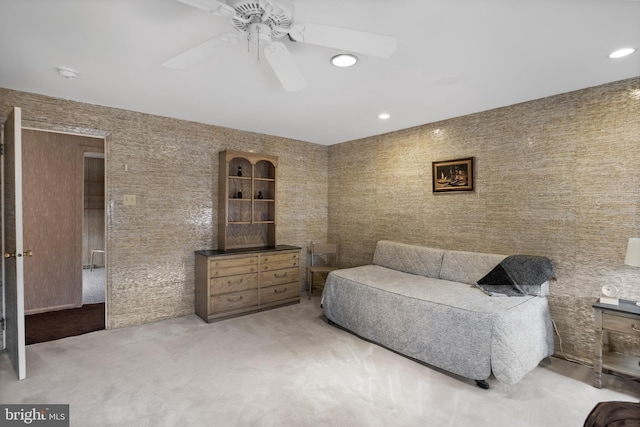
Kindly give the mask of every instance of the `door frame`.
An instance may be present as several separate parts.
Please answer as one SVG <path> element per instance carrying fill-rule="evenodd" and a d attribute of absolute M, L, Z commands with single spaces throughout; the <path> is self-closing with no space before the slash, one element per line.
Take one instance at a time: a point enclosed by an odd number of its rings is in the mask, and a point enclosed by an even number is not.
<path fill-rule="evenodd" d="M 103 153 L 105 174 L 104 178 L 105 196 L 105 228 L 104 232 L 105 240 L 104 266 L 105 276 L 105 329 L 109 329 L 108 324 L 108 318 L 109 314 L 107 309 L 108 305 L 108 290 L 109 286 L 108 275 L 108 255 L 109 251 L 108 234 L 108 225 L 109 209 L 107 189 L 109 157 L 107 154 L 107 150 L 109 139 L 109 132 L 85 128 L 71 128 L 56 126 L 49 126 L 42 123 L 32 124 L 23 119 L 22 129 L 25 130 L 54 133 L 66 135 L 88 137 L 98 139 L 103 141 Z"/>

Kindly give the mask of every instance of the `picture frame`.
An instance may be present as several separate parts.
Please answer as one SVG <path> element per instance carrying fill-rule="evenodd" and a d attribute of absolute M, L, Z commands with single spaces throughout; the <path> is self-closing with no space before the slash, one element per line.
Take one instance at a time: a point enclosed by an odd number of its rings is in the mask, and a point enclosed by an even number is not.
<path fill-rule="evenodd" d="M 432 187 L 434 193 L 445 192 L 474 191 L 474 157 L 460 159 L 432 162 Z"/>

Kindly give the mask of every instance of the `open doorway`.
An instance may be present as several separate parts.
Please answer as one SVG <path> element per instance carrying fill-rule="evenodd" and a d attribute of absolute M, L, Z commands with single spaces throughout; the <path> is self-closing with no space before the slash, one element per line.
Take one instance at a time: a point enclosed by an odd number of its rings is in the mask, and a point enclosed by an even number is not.
<path fill-rule="evenodd" d="M 84 185 L 83 208 L 83 279 L 82 283 L 83 289 L 83 305 L 105 303 L 105 180 L 104 153 L 86 152 L 84 156 Z"/>
<path fill-rule="evenodd" d="M 84 266 L 90 267 L 92 249 L 105 251 L 104 156 L 104 138 L 29 129 L 23 129 L 23 196 L 24 240 L 33 254 L 25 264 L 25 287 L 26 344 L 53 340 L 105 328 L 105 252 L 95 253 L 93 259 L 100 269 L 93 269 L 96 273 L 91 296 L 87 296 L 85 304 Z"/>

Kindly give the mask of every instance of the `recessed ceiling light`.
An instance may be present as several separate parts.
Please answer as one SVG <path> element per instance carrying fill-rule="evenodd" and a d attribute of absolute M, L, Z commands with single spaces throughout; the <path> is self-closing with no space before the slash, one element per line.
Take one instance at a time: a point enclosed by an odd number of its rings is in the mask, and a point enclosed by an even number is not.
<path fill-rule="evenodd" d="M 349 54 L 339 54 L 332 57 L 330 61 L 334 66 L 339 67 L 351 67 L 357 63 L 358 59 L 355 55 Z"/>
<path fill-rule="evenodd" d="M 382 113 L 378 115 L 378 118 L 384 120 L 389 119 L 391 117 L 389 113 Z"/>
<path fill-rule="evenodd" d="M 614 51 L 609 56 L 609 57 L 614 59 L 616 58 L 620 58 L 631 54 L 636 51 L 635 50 L 634 48 L 625 48 Z"/>
<path fill-rule="evenodd" d="M 76 70 L 66 67 L 57 67 L 56 69 L 59 75 L 64 78 L 69 79 L 75 79 L 78 75 L 79 74 Z"/>

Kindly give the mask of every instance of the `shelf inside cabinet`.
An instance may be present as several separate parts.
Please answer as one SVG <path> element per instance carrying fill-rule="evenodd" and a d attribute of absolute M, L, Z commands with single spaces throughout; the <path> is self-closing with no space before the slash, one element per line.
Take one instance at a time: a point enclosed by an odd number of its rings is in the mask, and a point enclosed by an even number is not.
<path fill-rule="evenodd" d="M 275 180 L 267 179 L 269 180 L 264 179 L 260 180 L 254 180 L 254 198 L 260 200 L 275 200 L 275 196 L 276 186 Z"/>
<path fill-rule="evenodd" d="M 227 216 L 227 221 L 230 223 L 250 223 L 252 218 L 251 199 L 229 199 L 228 205 Z"/>
<path fill-rule="evenodd" d="M 253 217 L 253 221 L 262 223 L 267 222 L 275 222 L 275 203 L 258 199 L 257 198 L 254 202 Z"/>
<path fill-rule="evenodd" d="M 257 179 L 270 179 L 275 181 L 276 176 L 275 175 L 275 165 L 273 160 L 267 159 L 257 160 L 254 167 L 255 172 L 254 177 Z"/>
<path fill-rule="evenodd" d="M 640 377 L 640 364 L 639 366 L 640 357 L 611 352 L 603 355 L 603 368 L 609 370 L 621 373 L 628 376 L 636 377 Z"/>
<path fill-rule="evenodd" d="M 246 179 L 251 180 L 252 176 L 252 164 L 249 159 L 243 156 L 238 156 L 229 159 L 227 173 L 229 178 L 238 179 Z"/>

